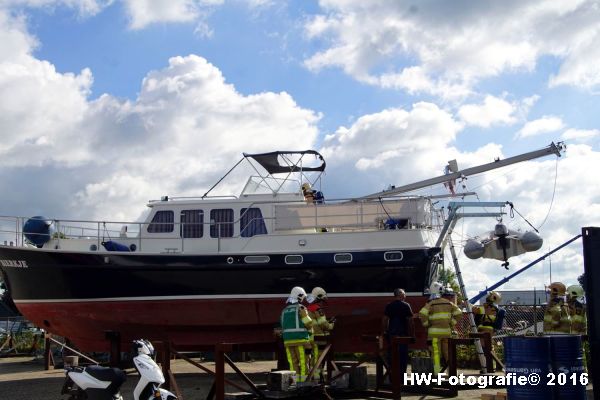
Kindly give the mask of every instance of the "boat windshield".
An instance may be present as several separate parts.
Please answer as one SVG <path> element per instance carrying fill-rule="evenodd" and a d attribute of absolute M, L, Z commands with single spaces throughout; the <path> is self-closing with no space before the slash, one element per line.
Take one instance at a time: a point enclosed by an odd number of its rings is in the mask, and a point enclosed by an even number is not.
<path fill-rule="evenodd" d="M 245 185 L 240 196 L 248 195 L 265 194 L 272 194 L 275 192 L 275 188 L 281 188 L 276 192 L 283 193 L 296 193 L 301 191 L 301 182 L 296 179 L 290 179 L 276 178 L 271 176 L 267 177 L 257 176 L 250 176 Z"/>

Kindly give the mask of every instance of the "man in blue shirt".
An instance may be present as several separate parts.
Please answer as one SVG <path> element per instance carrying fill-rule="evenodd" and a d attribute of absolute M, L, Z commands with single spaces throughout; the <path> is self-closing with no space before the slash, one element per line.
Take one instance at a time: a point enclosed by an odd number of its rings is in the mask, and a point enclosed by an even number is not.
<path fill-rule="evenodd" d="M 414 336 L 414 328 L 412 319 L 413 313 L 410 305 L 405 301 L 406 295 L 403 289 L 398 288 L 394 290 L 395 300 L 386 305 L 382 322 L 382 336 L 385 337 L 388 343 L 388 364 L 390 364 L 391 356 L 390 346 L 392 336 Z M 400 376 L 403 377 L 406 371 L 408 362 L 408 344 L 399 344 Z"/>

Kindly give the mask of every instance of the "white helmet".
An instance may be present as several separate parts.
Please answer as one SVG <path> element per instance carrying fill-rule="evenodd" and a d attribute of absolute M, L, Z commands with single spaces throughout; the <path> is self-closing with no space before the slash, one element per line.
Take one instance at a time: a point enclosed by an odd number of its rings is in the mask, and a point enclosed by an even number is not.
<path fill-rule="evenodd" d="M 151 357 L 153 357 L 155 351 L 153 346 L 150 341 L 144 339 L 133 340 L 133 345 L 134 351 L 137 350 L 138 355 L 143 354 L 148 355 Z"/>
<path fill-rule="evenodd" d="M 319 301 L 327 300 L 327 294 L 325 290 L 323 288 L 319 287 L 314 287 L 311 293 L 312 298 L 315 300 Z"/>
<path fill-rule="evenodd" d="M 429 289 L 430 295 L 439 295 L 443 294 L 444 286 L 439 282 L 435 281 L 431 283 Z"/>
<path fill-rule="evenodd" d="M 567 296 L 572 299 L 582 299 L 584 295 L 584 290 L 582 286 L 580 285 L 572 285 L 567 288 Z"/>
<path fill-rule="evenodd" d="M 301 302 L 305 299 L 307 295 L 305 290 L 301 287 L 296 286 L 292 289 L 289 296 L 287 300 L 288 303 L 292 303 L 293 304 Z"/>
<path fill-rule="evenodd" d="M 486 300 L 487 302 L 492 303 L 499 304 L 501 300 L 502 297 L 501 294 L 495 291 L 492 291 L 487 293 Z"/>

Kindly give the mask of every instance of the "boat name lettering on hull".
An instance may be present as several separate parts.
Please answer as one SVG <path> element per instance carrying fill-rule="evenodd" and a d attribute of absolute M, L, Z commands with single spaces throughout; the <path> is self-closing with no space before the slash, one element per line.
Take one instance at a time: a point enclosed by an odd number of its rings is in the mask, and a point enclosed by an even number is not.
<path fill-rule="evenodd" d="M 0 264 L 4 267 L 21 268 L 28 268 L 27 262 L 24 260 L 0 260 Z"/>

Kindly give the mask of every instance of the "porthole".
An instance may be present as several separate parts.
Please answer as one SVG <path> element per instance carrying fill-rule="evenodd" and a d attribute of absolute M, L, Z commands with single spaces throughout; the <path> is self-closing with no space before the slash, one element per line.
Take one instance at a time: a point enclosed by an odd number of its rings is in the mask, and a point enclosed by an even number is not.
<path fill-rule="evenodd" d="M 228 264 L 232 264 L 234 261 L 233 257 L 228 257 L 226 261 L 227 261 Z"/>
<path fill-rule="evenodd" d="M 91 246 L 90 244 L 90 251 L 97 251 L 97 246 L 96 244 L 92 244 Z"/>
<path fill-rule="evenodd" d="M 131 252 L 135 252 L 137 249 L 137 248 L 136 244 L 131 244 L 129 247 L 129 248 Z"/>
<path fill-rule="evenodd" d="M 259 256 L 246 256 L 243 260 L 247 263 L 267 263 L 270 261 L 270 257 L 268 256 L 261 255 Z"/>
<path fill-rule="evenodd" d="M 288 264 L 302 264 L 303 262 L 303 256 L 301 255 L 286 255 L 285 259 L 285 263 Z"/>
<path fill-rule="evenodd" d="M 388 262 L 395 262 L 402 261 L 403 257 L 403 252 L 401 251 L 390 251 L 384 253 L 384 260 Z"/>
<path fill-rule="evenodd" d="M 339 253 L 334 255 L 334 261 L 337 263 L 348 263 L 352 262 L 352 254 L 350 253 Z"/>

